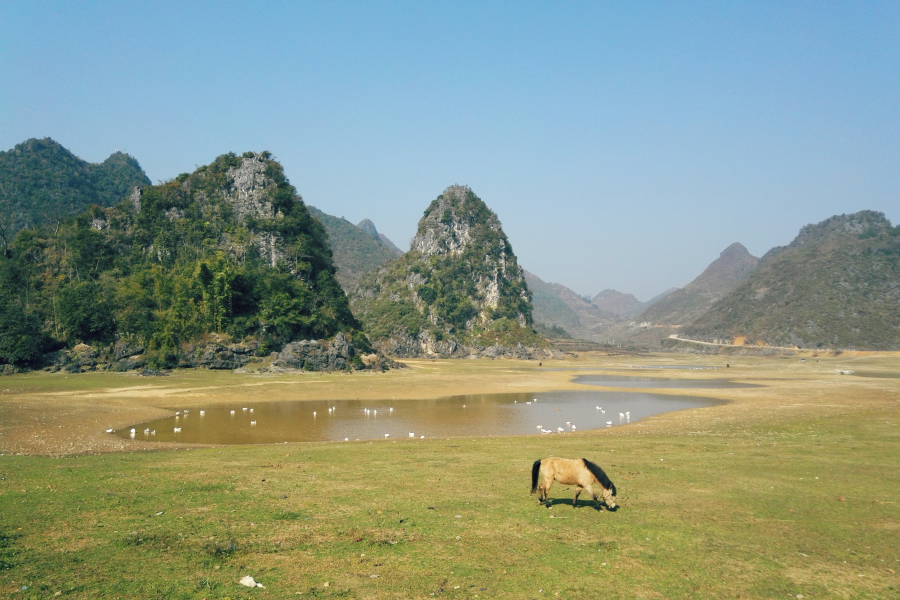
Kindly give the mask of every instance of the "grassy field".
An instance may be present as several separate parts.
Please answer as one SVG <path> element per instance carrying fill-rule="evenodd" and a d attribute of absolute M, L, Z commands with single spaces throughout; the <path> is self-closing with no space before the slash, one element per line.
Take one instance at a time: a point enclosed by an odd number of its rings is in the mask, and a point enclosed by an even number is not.
<path fill-rule="evenodd" d="M 105 423 L 121 426 L 200 398 L 272 398 L 431 397 L 464 392 L 585 388 L 568 382 L 577 371 L 538 371 L 532 364 L 509 361 L 415 362 L 410 369 L 382 375 L 257 376 L 202 372 L 179 373 L 170 378 L 124 378 L 108 374 L 15 376 L 0 379 L 0 461 L 0 595 L 16 598 L 293 598 L 300 597 L 467 598 L 603 597 L 610 598 L 900 598 L 900 378 L 836 376 L 834 367 L 888 376 L 900 371 L 900 359 L 892 356 L 838 356 L 800 364 L 799 358 L 683 358 L 666 355 L 640 359 L 642 365 L 664 361 L 732 363 L 728 371 L 666 371 L 658 376 L 693 378 L 722 377 L 765 384 L 759 388 L 702 391 L 732 401 L 726 405 L 662 415 L 628 426 L 561 436 L 448 439 L 169 449 L 123 440 L 103 446 Z M 590 458 L 605 468 L 618 488 L 619 511 L 598 511 L 582 497 L 577 510 L 571 508 L 572 489 L 555 484 L 553 509 L 542 508 L 529 493 L 531 462 L 549 455 Z M 568 368 L 616 367 L 637 359 L 597 357 L 553 365 Z M 250 574 L 266 588 L 249 590 L 236 582 Z"/>

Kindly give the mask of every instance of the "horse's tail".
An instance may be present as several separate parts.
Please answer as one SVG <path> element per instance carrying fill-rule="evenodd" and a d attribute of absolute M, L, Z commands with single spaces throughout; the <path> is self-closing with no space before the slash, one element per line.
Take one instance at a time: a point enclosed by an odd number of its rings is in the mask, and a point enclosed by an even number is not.
<path fill-rule="evenodd" d="M 532 470 L 532 486 L 531 493 L 534 493 L 537 489 L 538 480 L 539 472 L 541 464 L 541 460 L 538 460 L 533 463 Z"/>
<path fill-rule="evenodd" d="M 613 496 L 616 496 L 616 488 L 602 468 L 588 460 L 583 458 L 583 462 L 585 466 L 605 489 L 611 490 Z"/>

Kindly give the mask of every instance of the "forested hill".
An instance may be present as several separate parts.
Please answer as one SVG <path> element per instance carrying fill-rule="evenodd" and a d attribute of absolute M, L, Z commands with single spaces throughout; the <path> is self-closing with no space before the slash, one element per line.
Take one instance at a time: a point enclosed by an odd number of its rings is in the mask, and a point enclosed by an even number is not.
<path fill-rule="evenodd" d="M 343 289 L 348 293 L 356 284 L 361 276 L 384 263 L 397 258 L 398 254 L 382 240 L 371 221 L 366 220 L 375 234 L 342 218 L 329 215 L 309 205 L 310 213 L 323 224 L 328 234 L 328 242 L 333 254 L 334 265 L 337 269 L 336 277 Z"/>
<path fill-rule="evenodd" d="M 0 263 L 0 362 L 21 363 L 35 360 L 48 349 L 85 344 L 119 354 L 141 354 L 148 365 L 159 367 L 195 364 L 203 351 L 231 356 L 236 353 L 265 354 L 296 340 L 330 338 L 341 331 L 361 349 L 369 348 L 336 279 L 324 228 L 311 214 L 270 154 L 221 155 L 211 164 L 166 183 L 134 191 L 126 201 L 109 208 L 95 206 L 60 225 L 22 230 Z M 206 343 L 214 337 L 219 346 Z"/>
<path fill-rule="evenodd" d="M 364 276 L 351 295 L 354 312 L 363 323 L 368 336 L 388 352 L 398 356 L 433 356 L 508 355 L 524 357 L 541 356 L 549 344 L 532 330 L 532 305 L 523 272 L 496 215 L 466 186 L 450 186 L 426 208 L 409 252 Z"/>
<path fill-rule="evenodd" d="M 110 206 L 124 200 L 134 187 L 149 185 L 150 181 L 134 158 L 121 152 L 114 153 L 102 163 L 96 164 L 84 161 L 50 138 L 28 140 L 5 152 L 0 152 L 0 226 L 10 243 L 19 230 L 77 214 L 92 204 Z"/>
<path fill-rule="evenodd" d="M 748 343 L 807 348 L 830 348 L 882 350 L 900 350 L 900 227 L 893 227 L 881 212 L 863 211 L 855 214 L 836 216 L 820 223 L 804 227 L 790 245 L 773 249 L 762 258 L 756 271 L 685 330 L 682 335 L 693 339 L 730 341 L 737 336 L 745 337 Z"/>

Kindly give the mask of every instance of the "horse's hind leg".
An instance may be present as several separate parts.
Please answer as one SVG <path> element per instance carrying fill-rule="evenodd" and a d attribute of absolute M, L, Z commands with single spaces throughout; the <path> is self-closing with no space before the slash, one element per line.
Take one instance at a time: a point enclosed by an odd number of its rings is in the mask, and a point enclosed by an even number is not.
<path fill-rule="evenodd" d="M 577 508 L 577 501 L 579 496 L 583 490 L 584 488 L 579 485 L 580 486 L 576 486 L 576 491 L 573 500 L 573 508 Z"/>
<path fill-rule="evenodd" d="M 549 482 L 545 482 L 541 487 L 541 491 L 543 495 L 544 504 L 545 504 L 547 508 L 551 508 L 551 504 L 549 498 L 549 490 L 552 485 L 553 481 L 551 479 Z"/>

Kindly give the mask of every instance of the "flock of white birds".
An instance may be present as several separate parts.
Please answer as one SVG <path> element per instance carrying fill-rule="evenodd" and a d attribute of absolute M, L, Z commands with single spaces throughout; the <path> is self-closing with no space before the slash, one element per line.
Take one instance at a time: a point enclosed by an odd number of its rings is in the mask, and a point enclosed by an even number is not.
<path fill-rule="evenodd" d="M 542 434 L 564 433 L 567 431 L 562 427 L 558 427 L 555 431 L 551 429 L 544 429 L 541 424 L 535 427 L 540 430 Z M 627 411 L 619 413 L 619 423 L 630 423 L 631 413 Z M 368 416 L 377 416 L 377 409 L 363 408 L 363 415 Z M 146 428 L 143 433 L 146 437 L 156 435 L 156 430 Z M 565 425 L 573 432 L 577 430 L 577 426 L 566 420 Z M 176 424 L 179 424 L 182 417 L 182 411 L 175 411 Z M 336 406 L 327 408 L 328 415 L 334 415 L 336 411 Z M 244 407 L 240 411 L 254 414 L 254 408 Z M 130 428 L 130 438 L 136 438 L 136 428 Z M 601 415 L 607 412 L 601 407 L 596 405 L 596 409 Z M 538 402 L 537 397 L 530 401 L 526 401 L 527 406 Z M 174 426 L 174 433 L 180 433 L 183 429 L 179 426 Z M 257 420 L 250 420 L 250 426 L 257 426 Z M 414 439 L 416 436 L 414 432 L 409 432 L 408 437 Z M 200 410 L 199 413 L 201 417 L 206 415 L 206 410 Z M 394 407 L 389 407 L 388 414 L 393 415 Z M 606 421 L 607 427 L 611 427 L 614 421 Z M 390 438 L 390 433 L 384 433 L 385 440 Z M 236 410 L 230 410 L 230 416 L 236 415 Z M 313 418 L 317 418 L 317 411 L 312 411 Z M 183 412 L 186 417 L 190 410 L 186 409 Z M 107 429 L 106 433 L 113 433 L 114 429 Z M 419 439 L 425 439 L 425 435 L 421 435 Z M 467 408 L 464 403 L 461 408 Z M 343 441 L 349 441 L 348 437 Z"/>

